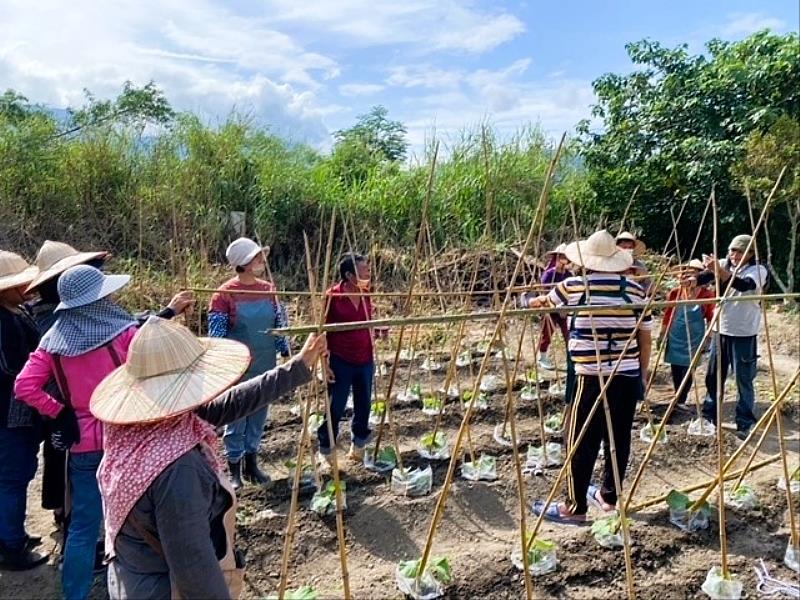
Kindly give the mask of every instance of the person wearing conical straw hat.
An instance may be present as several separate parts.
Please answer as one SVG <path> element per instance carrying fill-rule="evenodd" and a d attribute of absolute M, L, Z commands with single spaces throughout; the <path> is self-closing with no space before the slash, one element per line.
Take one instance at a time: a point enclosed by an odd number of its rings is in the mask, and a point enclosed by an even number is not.
<path fill-rule="evenodd" d="M 548 370 L 554 370 L 555 366 L 548 353 L 555 327 L 559 328 L 566 344 L 569 336 L 566 319 L 557 313 L 553 313 L 542 320 L 542 331 L 539 349 L 539 367 Z M 567 244 L 561 243 L 555 248 L 549 251 L 545 255 L 548 259 L 548 265 L 541 275 L 540 282 L 547 290 L 567 278 L 573 275 L 567 268 L 569 260 L 564 253 Z"/>
<path fill-rule="evenodd" d="M 130 345 L 125 363 L 104 379 L 91 396 L 91 411 L 105 426 L 105 456 L 98 473 L 106 518 L 106 545 L 111 559 L 108 574 L 108 589 L 111 599 L 146 598 L 238 598 L 244 565 L 234 540 L 236 499 L 217 453 L 216 427 L 244 418 L 311 380 L 312 367 L 326 351 L 325 335 L 309 337 L 299 354 L 283 365 L 231 387 L 249 368 L 250 354 L 245 344 L 224 338 L 198 338 L 182 325 L 152 317 L 142 326 Z"/>
<path fill-rule="evenodd" d="M 705 334 L 706 326 L 713 318 L 714 304 L 687 304 L 679 307 L 670 306 L 665 309 L 657 342 L 659 347 L 665 342 L 667 343 L 663 361 L 670 365 L 673 383 L 676 393 L 689 369 L 692 357 L 700 345 Z M 669 291 L 667 301 L 713 298 L 714 294 L 705 286 L 698 286 L 695 279 L 683 278 L 679 286 Z M 703 263 L 696 258 L 682 266 L 682 274 L 696 276 L 704 270 Z M 684 408 L 693 380 L 690 372 L 689 379 L 678 401 L 679 411 Z"/>
<path fill-rule="evenodd" d="M 264 330 L 289 326 L 285 308 L 277 299 L 275 284 L 264 279 L 266 271 L 266 259 L 269 249 L 248 238 L 242 237 L 233 241 L 226 250 L 226 257 L 230 265 L 235 269 L 236 275 L 220 286 L 210 300 L 208 322 L 211 337 L 224 337 L 242 342 L 250 349 L 254 360 L 246 377 L 269 370 L 276 365 L 277 353 L 287 358 L 291 352 L 286 336 L 276 336 Z M 233 485 L 238 490 L 243 484 L 242 480 L 262 486 L 268 485 L 271 480 L 258 466 L 258 451 L 269 417 L 268 406 L 263 411 L 248 415 L 246 419 L 226 425 L 223 435 L 224 446 Z M 262 294 L 236 294 L 242 292 L 261 292 Z"/>
<path fill-rule="evenodd" d="M 547 294 L 533 298 L 524 297 L 524 303 L 533 308 L 586 305 L 602 307 L 625 306 L 627 310 L 593 314 L 582 312 L 571 315 L 569 350 L 575 365 L 577 385 L 567 446 L 574 447 L 578 432 L 582 429 L 601 391 L 601 376 L 606 381 L 619 361 L 619 366 L 608 384 L 606 395 L 610 412 L 620 477 L 624 477 L 630 451 L 631 431 L 637 401 L 641 399 L 642 383 L 649 366 L 651 340 L 652 318 L 649 313 L 642 315 L 645 293 L 639 284 L 626 278 L 623 274 L 632 264 L 632 254 L 617 247 L 614 239 L 606 230 L 593 233 L 588 239 L 570 244 L 565 250 L 566 258 L 585 271 L 585 275 L 567 278 Z M 613 511 L 617 498 L 607 427 L 604 410 L 596 411 L 570 462 L 569 501 L 546 506 L 543 501 L 535 501 L 531 507 L 534 513 L 554 522 L 571 525 L 586 523 L 589 503 L 607 511 Z M 591 480 L 601 441 L 604 441 L 604 478 L 601 486 L 593 485 Z M 625 350 L 625 343 L 632 334 L 634 340 Z M 637 323 L 641 315 L 642 321 L 637 330 Z"/>
<path fill-rule="evenodd" d="M 718 322 L 720 335 L 712 346 L 705 381 L 707 393 L 703 407 L 703 417 L 716 425 L 717 395 L 723 395 L 724 389 L 717 390 L 717 353 L 721 353 L 722 377 L 723 389 L 730 368 L 734 370 L 738 394 L 735 417 L 737 437 L 745 440 L 756 421 L 754 381 L 757 373 L 757 339 L 761 324 L 761 307 L 759 302 L 740 302 L 732 301 L 717 306 L 715 310 L 721 311 Z M 762 294 L 768 282 L 768 272 L 764 265 L 756 263 L 753 245 L 755 241 L 750 235 L 742 234 L 734 237 L 729 245 L 727 258 L 718 261 L 713 255 L 704 255 L 704 271 L 696 276 L 690 276 L 686 279 L 699 285 L 709 285 L 718 277 L 723 291 L 732 277 L 730 298 Z"/>
<path fill-rule="evenodd" d="M 61 300 L 56 308 L 57 320 L 41 339 L 38 348 L 31 354 L 16 380 L 14 390 L 15 395 L 50 420 L 50 439 L 56 449 L 68 451 L 67 474 L 72 507 L 66 538 L 62 576 L 63 595 L 68 599 L 84 599 L 88 597 L 93 579 L 96 544 L 102 519 L 102 510 L 96 472 L 102 456 L 103 442 L 102 424 L 89 412 L 89 400 L 94 389 L 101 380 L 124 360 L 139 322 L 110 297 L 129 283 L 129 275 L 106 275 L 96 268 L 88 265 L 77 265 L 69 268 L 59 276 L 58 293 Z M 51 378 L 56 380 L 61 400 L 55 398 L 46 391 Z"/>
<path fill-rule="evenodd" d="M 0 251 L 0 570 L 29 570 L 45 562 L 48 557 L 31 550 L 35 542 L 41 542 L 41 537 L 33 538 L 26 533 L 25 524 L 28 486 L 36 473 L 40 431 L 39 416 L 27 406 L 16 399 L 13 393 L 14 380 L 30 354 L 38 345 L 39 335 L 34 322 L 23 306 L 25 289 L 37 274 L 37 268 L 31 266 L 19 255 L 6 251 Z"/>

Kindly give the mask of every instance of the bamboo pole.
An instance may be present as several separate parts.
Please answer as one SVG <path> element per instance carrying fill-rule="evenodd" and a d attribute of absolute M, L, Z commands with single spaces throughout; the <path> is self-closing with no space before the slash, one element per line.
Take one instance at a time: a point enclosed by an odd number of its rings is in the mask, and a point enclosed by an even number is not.
<path fill-rule="evenodd" d="M 409 287 L 405 299 L 403 312 L 407 314 L 410 310 L 413 291 L 419 266 L 419 256 L 422 249 L 423 238 L 428 215 L 428 211 L 432 194 L 438 153 L 438 142 L 435 143 L 427 185 L 425 200 L 423 204 L 419 231 L 417 237 Z M 391 404 L 391 394 L 396 378 L 403 338 L 408 320 L 401 319 L 396 351 L 387 387 L 385 403 L 388 408 Z M 377 457 L 382 439 L 383 427 L 387 413 L 392 414 L 387 409 L 381 417 L 374 453 Z M 397 448 L 398 466 L 401 471 L 404 471 L 399 447 Z"/>
<path fill-rule="evenodd" d="M 654 451 L 657 442 L 677 402 L 678 397 L 687 384 L 689 375 L 698 364 L 701 352 L 720 316 L 722 310 L 717 310 L 708 329 L 705 334 L 701 343 L 692 359 L 690 366 L 667 409 L 648 449 L 642 462 L 639 467 L 632 483 L 628 502 L 630 502 Z M 785 166 L 778 177 L 762 212 L 753 234 L 755 236 L 763 222 L 770 203 L 786 170 Z M 726 287 L 725 296 L 729 293 L 734 277 L 738 272 L 740 264 L 734 271 Z M 756 295 L 737 298 L 737 302 L 747 298 L 756 299 Z M 722 304 L 727 299 L 716 297 L 715 302 Z M 749 252 L 752 245 L 752 238 L 745 253 Z M 695 303 L 700 304 L 699 298 Z"/>
<path fill-rule="evenodd" d="M 722 356 L 721 335 L 719 319 L 717 319 L 714 327 L 717 389 L 716 390 L 716 430 L 718 473 L 717 478 L 719 490 L 718 513 L 721 566 L 722 574 L 725 579 L 730 579 L 728 564 L 726 520 L 726 514 L 724 496 L 724 441 L 722 425 L 722 411 L 725 393 L 722 375 Z M 714 257 L 715 286 L 716 296 L 720 297 L 720 267 L 718 258 L 718 219 L 715 192 L 712 187 L 712 229 Z"/>
<path fill-rule="evenodd" d="M 418 579 L 424 572 L 429 559 L 435 533 L 442 515 L 452 480 L 465 429 L 465 425 L 471 417 L 479 386 L 479 382 L 489 361 L 490 353 L 486 353 L 482 360 L 478 376 L 473 385 L 473 394 L 459 428 L 455 442 L 454 452 L 451 458 L 443 487 L 438 499 L 429 528 L 417 575 Z M 564 134 L 549 166 L 540 197 L 536 215 L 540 213 L 548 196 L 554 171 L 558 163 L 566 134 Z M 512 280 L 516 279 L 522 265 L 524 256 L 532 241 L 536 223 L 534 218 L 521 254 L 517 262 Z M 506 316 L 507 308 L 511 293 L 508 292 L 501 308 L 490 344 L 495 340 Z M 523 540 L 523 561 L 526 557 L 527 550 Z"/>
<path fill-rule="evenodd" d="M 629 515 L 654 505 L 666 501 L 670 492 L 658 496 L 629 507 Z M 715 477 L 708 480 L 679 489 L 678 491 L 685 494 L 710 486 L 716 486 L 718 482 L 717 478 Z M 781 458 L 781 454 L 776 454 L 755 464 L 750 468 L 750 472 L 757 470 L 777 462 Z M 741 469 L 725 474 L 725 480 L 729 481 L 745 472 L 745 469 Z"/>
<path fill-rule="evenodd" d="M 618 233 L 624 231 L 625 225 L 629 211 L 638 192 L 641 186 L 637 184 L 627 204 L 620 222 L 619 226 Z M 575 235 L 579 238 L 579 232 L 575 231 Z"/>
<path fill-rule="evenodd" d="M 503 311 L 483 311 L 442 315 L 429 315 L 413 317 L 401 317 L 344 323 L 331 323 L 322 326 L 321 332 L 346 331 L 384 326 L 403 325 L 437 324 L 458 322 L 463 320 L 474 321 L 492 320 L 498 318 L 502 312 L 505 318 L 516 318 L 552 312 L 563 313 L 587 313 L 598 312 L 599 308 L 595 306 L 577 305 L 579 306 L 517 309 L 507 309 Z M 695 305 L 718 304 L 726 299 L 713 297 L 689 300 L 663 301 L 654 301 L 648 305 L 650 309 Z M 737 297 L 736 302 L 767 301 L 774 301 L 800 298 L 800 293 L 783 293 L 779 294 L 767 294 Z M 303 325 L 294 327 L 269 329 L 269 333 L 284 335 L 299 335 L 317 332 L 317 327 L 313 325 Z M 629 310 L 629 304 L 602 306 L 602 312 L 625 312 Z"/>

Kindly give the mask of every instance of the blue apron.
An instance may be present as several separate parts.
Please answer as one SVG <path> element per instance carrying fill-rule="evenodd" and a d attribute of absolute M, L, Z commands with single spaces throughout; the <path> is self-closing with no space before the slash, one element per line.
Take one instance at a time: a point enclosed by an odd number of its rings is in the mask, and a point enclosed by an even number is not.
<path fill-rule="evenodd" d="M 702 305 L 676 306 L 670 327 L 665 356 L 665 363 L 683 366 L 689 366 L 693 356 L 702 341 L 705 331 L 705 323 Z M 687 336 L 687 322 L 688 324 L 688 339 Z"/>
<path fill-rule="evenodd" d="M 264 331 L 275 326 L 276 316 L 275 304 L 270 300 L 242 302 L 236 305 L 235 325 L 228 331 L 227 337 L 244 343 L 250 350 L 252 358 L 251 364 L 248 370 L 243 376 L 242 380 L 259 375 L 276 366 L 276 348 L 275 339 L 273 335 Z"/>

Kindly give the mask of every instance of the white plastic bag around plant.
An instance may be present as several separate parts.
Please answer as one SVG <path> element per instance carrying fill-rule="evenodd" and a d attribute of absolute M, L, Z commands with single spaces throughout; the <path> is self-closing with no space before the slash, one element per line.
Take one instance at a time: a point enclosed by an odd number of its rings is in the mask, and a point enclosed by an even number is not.
<path fill-rule="evenodd" d="M 493 393 L 497 391 L 502 387 L 502 383 L 499 377 L 495 375 L 485 375 L 479 384 L 480 391 L 488 393 Z"/>
<path fill-rule="evenodd" d="M 716 435 L 716 430 L 715 425 L 703 417 L 699 417 L 689 422 L 687 429 L 687 435 L 709 437 Z"/>
<path fill-rule="evenodd" d="M 409 403 L 413 402 L 420 401 L 422 395 L 418 385 L 415 385 L 397 394 L 396 397 L 397 401 L 403 403 Z"/>
<path fill-rule="evenodd" d="M 420 368 L 421 370 L 431 372 L 438 372 L 442 370 L 442 363 L 428 357 L 426 357 L 424 361 L 421 363 Z"/>
<path fill-rule="evenodd" d="M 548 442 L 546 445 L 546 454 L 543 450 L 541 446 L 530 445 L 527 452 L 525 470 L 536 470 L 544 467 L 559 466 L 563 464 L 563 453 L 561 445 L 555 442 Z"/>
<path fill-rule="evenodd" d="M 791 494 L 800 494 L 800 480 L 792 479 L 790 481 L 789 489 Z M 785 477 L 781 477 L 778 481 L 777 486 L 778 489 L 785 492 L 787 488 Z"/>
<path fill-rule="evenodd" d="M 726 490 L 725 495 L 725 499 L 726 505 L 739 509 L 746 510 L 751 510 L 759 507 L 759 500 L 757 495 L 752 487 L 746 484 L 741 484 L 734 490 Z"/>
<path fill-rule="evenodd" d="M 682 530 L 688 532 L 693 532 L 709 528 L 709 520 L 706 512 L 702 510 L 692 512 L 687 509 L 669 508 L 670 518 L 670 522 Z"/>
<path fill-rule="evenodd" d="M 416 600 L 431 600 L 440 597 L 444 594 L 444 586 L 438 581 L 433 576 L 429 571 L 425 571 L 419 581 L 414 577 L 405 576 L 401 571 L 399 565 L 396 570 L 396 581 L 398 588 L 403 594 Z"/>
<path fill-rule="evenodd" d="M 540 397 L 544 400 L 545 398 L 541 391 L 536 384 L 531 384 L 523 387 L 520 393 L 520 398 L 522 401 L 531 402 L 535 401 Z"/>
<path fill-rule="evenodd" d="M 430 460 L 446 460 L 450 458 L 450 449 L 448 444 L 446 444 L 440 448 L 424 446 L 421 443 L 418 447 L 418 454 L 423 458 Z"/>
<path fill-rule="evenodd" d="M 506 430 L 504 435 L 503 432 L 503 425 L 504 424 L 500 423 L 495 426 L 493 433 L 493 438 L 495 442 L 504 447 L 512 447 L 512 441 L 510 437 L 510 428 L 507 424 L 505 428 Z"/>
<path fill-rule="evenodd" d="M 608 535 L 595 534 L 594 538 L 600 546 L 611 549 L 620 548 L 624 547 L 624 538 L 622 532 L 619 532 L 615 534 L 606 534 Z"/>
<path fill-rule="evenodd" d="M 560 436 L 563 431 L 563 413 L 556 413 L 549 416 L 544 420 L 544 429 L 547 434 L 553 436 Z"/>
<path fill-rule="evenodd" d="M 413 361 L 415 359 L 416 355 L 415 351 L 408 349 L 403 348 L 400 352 L 398 357 L 400 361 L 407 362 Z"/>
<path fill-rule="evenodd" d="M 736 576 L 729 574 L 731 579 L 727 579 L 723 576 L 721 568 L 715 566 L 710 569 L 704 582 L 700 589 L 713 600 L 738 600 L 742 597 L 743 584 Z"/>
<path fill-rule="evenodd" d="M 640 431 L 640 440 L 646 443 L 652 443 L 652 441 L 658 428 L 656 425 L 645 424 Z M 666 444 L 668 440 L 666 429 L 665 427 L 662 431 L 657 443 L 662 444 Z"/>
<path fill-rule="evenodd" d="M 468 351 L 459 354 L 456 358 L 456 366 L 459 368 L 463 368 L 469 366 L 473 361 L 472 354 Z"/>
<path fill-rule="evenodd" d="M 563 384 L 558 384 L 556 381 L 550 384 L 548 390 L 548 394 L 552 397 L 556 399 L 562 400 L 565 398 L 566 390 L 566 386 Z"/>
<path fill-rule="evenodd" d="M 304 465 L 303 470 L 300 475 L 299 488 L 302 491 L 309 491 L 316 488 L 316 484 L 312 465 Z M 288 468 L 288 474 L 287 483 L 290 489 L 292 488 L 294 482 L 295 472 L 295 467 L 292 462 L 285 464 Z"/>
<path fill-rule="evenodd" d="M 402 472 L 398 467 L 392 471 L 391 482 L 391 492 L 397 495 L 408 496 L 422 496 L 430 494 L 432 487 L 432 469 L 429 464 L 425 469 L 404 469 Z"/>
<path fill-rule="evenodd" d="M 496 462 L 496 457 L 483 454 L 475 461 L 462 463 L 461 468 L 461 474 L 463 478 L 472 481 L 492 481 L 497 479 Z"/>
<path fill-rule="evenodd" d="M 790 536 L 784 558 L 784 565 L 797 573 L 800 573 L 800 548 L 792 546 L 792 541 Z"/>
<path fill-rule="evenodd" d="M 364 465 L 368 470 L 380 473 L 388 472 L 395 468 L 397 461 L 397 456 L 396 451 L 393 446 L 385 446 L 380 449 L 377 459 L 374 454 L 375 448 L 373 445 L 365 449 Z"/>
<path fill-rule="evenodd" d="M 460 395 L 460 390 L 456 384 L 451 384 L 447 390 L 443 386 L 438 389 L 439 394 L 448 398 L 453 399 L 458 399 Z"/>
<path fill-rule="evenodd" d="M 534 561 L 530 551 L 529 554 L 529 571 L 531 575 L 536 576 L 544 575 L 555 571 L 557 567 L 557 558 L 555 549 L 541 553 Z M 511 561 L 516 568 L 521 571 L 524 569 L 524 565 L 521 551 L 517 549 L 511 555 Z"/>
<path fill-rule="evenodd" d="M 296 403 L 291 406 L 290 410 L 290 414 L 295 417 L 299 417 L 302 416 L 303 412 L 303 407 L 298 403 Z"/>
<path fill-rule="evenodd" d="M 308 418 L 307 427 L 307 432 L 309 436 L 316 436 L 317 431 L 324 421 L 324 416 L 320 413 L 311 413 Z"/>
<path fill-rule="evenodd" d="M 310 507 L 312 511 L 323 517 L 334 514 L 337 508 L 336 501 L 335 492 L 331 490 L 332 481 L 321 490 L 317 490 L 311 500 Z M 347 507 L 346 496 L 346 492 L 343 488 L 342 493 L 342 508 L 344 511 Z M 343 484 L 345 482 L 339 482 Z"/>

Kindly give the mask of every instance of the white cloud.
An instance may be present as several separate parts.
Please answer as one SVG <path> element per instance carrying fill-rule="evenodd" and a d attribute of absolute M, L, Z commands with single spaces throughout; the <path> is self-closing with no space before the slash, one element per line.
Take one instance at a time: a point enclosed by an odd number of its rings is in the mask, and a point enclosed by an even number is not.
<path fill-rule="evenodd" d="M 190 8 L 178 0 L 129 0 L 100 4 L 87 0 L 74 0 L 67 9 L 59 0 L 6 0 L 0 9 L 0 81 L 36 101 L 59 107 L 81 105 L 85 87 L 101 98 L 117 95 L 126 79 L 141 85 L 153 79 L 177 108 L 196 111 L 210 119 L 224 118 L 233 107 L 257 117 L 259 121 L 294 139 L 322 143 L 329 137 L 322 118 L 329 108 L 319 105 L 315 93 L 325 81 L 339 75 L 339 67 L 333 59 L 307 50 L 285 34 L 270 28 L 264 19 L 239 17 L 214 0 L 197 0 Z"/>
<path fill-rule="evenodd" d="M 734 13 L 729 15 L 726 23 L 722 26 L 721 30 L 722 36 L 730 38 L 745 37 L 760 30 L 769 29 L 778 32 L 786 30 L 787 26 L 786 22 L 778 18 L 769 16 L 762 13 L 754 12 L 756 13 Z"/>
<path fill-rule="evenodd" d="M 398 87 L 411 88 L 417 87 L 438 89 L 458 86 L 463 79 L 464 73 L 458 70 L 450 70 L 438 68 L 427 64 L 417 64 L 419 65 L 398 66 L 389 68 L 389 76 L 386 81 L 389 85 Z"/>
<path fill-rule="evenodd" d="M 351 83 L 338 86 L 339 92 L 344 96 L 356 96 L 373 95 L 383 90 L 385 86 L 380 84 L 360 83 Z"/>
<path fill-rule="evenodd" d="M 493 49 L 525 31 L 524 23 L 514 16 L 505 12 L 482 9 L 475 6 L 476 2 L 460 2 L 456 0 L 407 0 L 403 2 L 392 0 L 307 0 L 300 2 L 293 0 L 264 0 L 270 6 L 273 17 L 279 21 L 297 23 L 305 27 L 315 27 L 328 34 L 332 32 L 340 35 L 343 42 L 358 46 L 405 44 L 413 45 L 418 52 L 441 50 L 480 53 Z"/>

